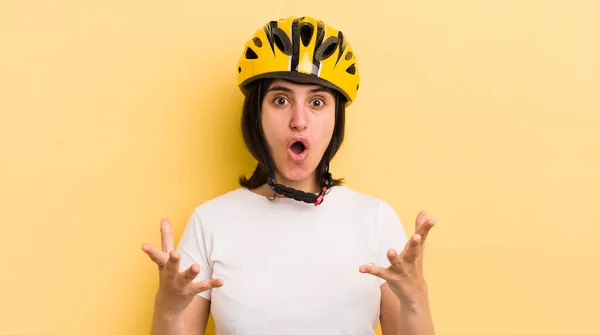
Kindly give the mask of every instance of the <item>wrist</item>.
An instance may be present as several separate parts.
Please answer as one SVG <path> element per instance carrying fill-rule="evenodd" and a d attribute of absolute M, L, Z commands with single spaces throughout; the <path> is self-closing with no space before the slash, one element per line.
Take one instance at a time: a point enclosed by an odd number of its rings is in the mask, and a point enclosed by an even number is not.
<path fill-rule="evenodd" d="M 183 334 L 183 321 L 184 323 L 183 311 L 179 311 L 169 307 L 168 305 L 161 304 L 157 298 L 154 307 L 153 321 L 150 335 Z"/>
<path fill-rule="evenodd" d="M 408 312 L 417 312 L 427 310 L 429 309 L 429 299 L 428 292 L 426 288 L 422 289 L 417 292 L 414 292 L 410 295 L 399 298 L 401 305 L 401 310 Z"/>
<path fill-rule="evenodd" d="M 158 305 L 155 305 L 154 313 L 156 318 L 158 318 L 165 321 L 174 321 L 178 319 L 183 317 L 183 311 L 180 311 L 162 307 Z"/>
<path fill-rule="evenodd" d="M 184 322 L 183 313 L 175 313 L 171 311 L 162 309 L 158 306 L 155 306 L 154 314 L 152 324 L 150 335 L 159 335 L 180 334 L 184 334 Z"/>
<path fill-rule="evenodd" d="M 183 316 L 184 309 L 178 308 L 172 306 L 167 299 L 161 299 L 161 295 L 156 295 L 155 299 L 154 310 L 155 314 L 160 318 L 166 320 L 176 319 Z"/>

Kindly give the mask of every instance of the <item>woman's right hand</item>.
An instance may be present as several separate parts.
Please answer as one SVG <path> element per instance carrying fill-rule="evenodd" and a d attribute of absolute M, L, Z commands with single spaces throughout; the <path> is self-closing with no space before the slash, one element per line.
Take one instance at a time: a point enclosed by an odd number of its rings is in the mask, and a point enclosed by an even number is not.
<path fill-rule="evenodd" d="M 198 264 L 193 264 L 189 268 L 182 272 L 179 271 L 180 254 L 174 249 L 172 228 L 169 220 L 163 219 L 161 222 L 161 230 L 162 251 L 147 243 L 142 245 L 142 250 L 158 265 L 159 273 L 159 287 L 156 295 L 155 308 L 163 312 L 176 314 L 182 313 L 191 302 L 194 296 L 203 291 L 223 285 L 223 281 L 217 278 L 201 281 L 194 283 L 191 281 L 200 273 L 200 268 Z"/>

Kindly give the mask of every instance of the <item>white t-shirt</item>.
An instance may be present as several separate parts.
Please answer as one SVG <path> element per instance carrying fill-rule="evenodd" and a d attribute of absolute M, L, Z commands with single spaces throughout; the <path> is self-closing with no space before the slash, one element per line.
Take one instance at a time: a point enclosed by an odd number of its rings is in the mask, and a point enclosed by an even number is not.
<path fill-rule="evenodd" d="M 380 314 L 380 287 L 385 281 L 370 274 L 359 273 L 359 268 L 363 263 L 386 267 L 390 265 L 386 255 L 388 249 L 395 248 L 399 254 L 408 240 L 396 213 L 385 201 L 359 193 L 345 186 L 331 188 L 320 207 L 286 198 L 269 199 L 244 188 L 239 188 L 208 201 L 196 208 L 185 228 L 177 248 L 181 255 L 181 271 L 196 263 L 202 269 L 194 281 L 216 278 L 223 278 L 223 286 L 198 294 L 211 301 L 211 313 L 218 335 L 302 335 L 373 334 Z"/>

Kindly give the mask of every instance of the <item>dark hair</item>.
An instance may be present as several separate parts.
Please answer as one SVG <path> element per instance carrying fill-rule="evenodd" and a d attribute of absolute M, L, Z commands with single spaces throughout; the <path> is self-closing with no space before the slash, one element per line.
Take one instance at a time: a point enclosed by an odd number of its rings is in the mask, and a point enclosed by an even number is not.
<path fill-rule="evenodd" d="M 239 183 L 242 187 L 253 189 L 265 184 L 270 176 L 270 170 L 273 174 L 275 170 L 268 146 L 265 139 L 261 121 L 261 105 L 268 88 L 273 79 L 260 79 L 248 85 L 241 118 L 241 128 L 244 141 L 246 146 L 251 154 L 257 161 L 257 165 L 253 173 L 249 179 L 242 175 L 239 179 Z M 316 177 L 319 185 L 321 185 L 325 174 L 329 168 L 329 164 L 341 146 L 343 141 L 345 128 L 345 111 L 346 99 L 336 91 L 333 91 L 336 103 L 336 107 L 335 123 L 332 138 L 329 145 L 316 169 L 317 171 Z M 332 179 L 332 186 L 342 185 L 343 179 Z"/>

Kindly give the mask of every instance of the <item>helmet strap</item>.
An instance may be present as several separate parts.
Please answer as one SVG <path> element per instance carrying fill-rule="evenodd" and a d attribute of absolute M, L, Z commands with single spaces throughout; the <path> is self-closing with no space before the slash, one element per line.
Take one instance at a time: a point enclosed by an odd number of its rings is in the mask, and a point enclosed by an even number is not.
<path fill-rule="evenodd" d="M 324 159 L 327 159 L 327 163 L 321 184 L 320 190 L 318 194 L 315 194 L 310 192 L 306 192 L 292 188 L 276 183 L 273 169 L 269 169 L 269 177 L 267 182 L 271 189 L 276 193 L 295 200 L 307 203 L 311 203 L 318 207 L 323 201 L 325 196 L 333 184 L 332 174 L 329 171 L 329 165 L 331 148 L 328 148 L 329 155 Z M 331 147 L 331 142 L 329 146 Z M 269 156 L 268 160 L 270 160 Z"/>
<path fill-rule="evenodd" d="M 280 194 L 288 198 L 307 203 L 311 203 L 316 206 L 320 205 L 323 201 L 328 189 L 332 186 L 332 177 L 330 173 L 326 170 L 322 183 L 321 188 L 319 193 L 317 194 L 312 193 L 294 189 L 275 182 L 275 178 L 272 176 L 268 178 L 268 184 L 272 190 L 276 193 Z"/>

